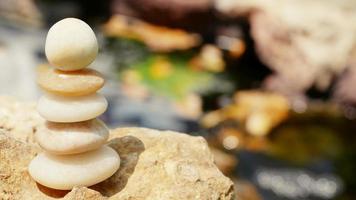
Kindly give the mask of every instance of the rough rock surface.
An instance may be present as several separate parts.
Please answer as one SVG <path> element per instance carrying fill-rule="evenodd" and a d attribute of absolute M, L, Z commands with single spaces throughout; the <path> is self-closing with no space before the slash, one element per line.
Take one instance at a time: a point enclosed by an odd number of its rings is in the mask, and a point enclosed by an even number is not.
<path fill-rule="evenodd" d="M 109 143 L 120 155 L 122 160 L 120 168 L 112 177 L 105 181 L 89 188 L 81 187 L 76 188 L 71 191 L 60 191 L 52 190 L 36 184 L 30 177 L 27 171 L 28 162 L 41 150 L 32 139 L 37 127 L 42 125 L 43 120 L 37 116 L 33 104 L 25 104 L 18 102 L 5 100 L 0 97 L 0 197 L 5 200 L 22 199 L 32 200 L 63 199 L 68 200 L 129 199 L 153 199 L 157 200 L 178 199 L 218 199 L 222 200 L 234 198 L 232 182 L 219 171 L 213 162 L 213 158 L 204 139 L 200 137 L 194 137 L 184 134 L 168 131 L 162 131 L 140 128 L 123 128 L 112 130 Z M 27 117 L 20 119 L 21 114 Z"/>
<path fill-rule="evenodd" d="M 273 1 L 255 0 L 216 0 L 216 8 L 221 12 L 235 17 L 244 16 L 248 16 L 251 26 L 251 34 L 255 42 L 256 48 L 259 55 L 263 62 L 275 71 L 275 75 L 266 80 L 266 86 L 271 89 L 288 94 L 303 92 L 312 86 L 322 90 L 328 88 L 333 78 L 341 73 L 348 67 L 354 64 L 352 57 L 352 53 L 356 48 L 356 1 L 350 0 L 277 0 Z"/>
<path fill-rule="evenodd" d="M 15 98 L 7 96 L 0 96 L 0 132 L 2 132 L 6 135 L 10 135 L 14 138 L 27 143 L 34 145 L 36 144 L 35 140 L 34 135 L 36 131 L 39 126 L 44 125 L 44 119 L 37 113 L 36 108 L 36 104 L 32 102 L 18 102 Z"/>

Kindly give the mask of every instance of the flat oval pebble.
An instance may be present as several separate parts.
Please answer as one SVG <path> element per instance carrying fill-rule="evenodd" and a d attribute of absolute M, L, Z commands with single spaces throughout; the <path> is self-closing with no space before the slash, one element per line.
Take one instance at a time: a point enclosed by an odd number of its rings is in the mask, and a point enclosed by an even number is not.
<path fill-rule="evenodd" d="M 97 119 L 87 121 L 72 123 L 56 123 L 47 121 L 44 126 L 40 127 L 36 133 L 36 140 L 43 149 L 48 152 L 52 154 L 64 155 L 67 154 L 75 154 L 93 150 L 99 148 L 104 145 L 107 140 L 109 136 L 109 130 L 102 121 Z"/>
<path fill-rule="evenodd" d="M 98 46 L 95 34 L 88 24 L 83 21 L 79 19 L 73 18 L 68 18 L 61 20 L 55 24 L 49 29 L 46 40 L 45 49 L 45 53 L 49 62 L 54 66 L 61 70 L 65 71 L 69 71 L 78 70 L 87 67 L 96 58 L 98 51 Z"/>
<path fill-rule="evenodd" d="M 68 96 L 79 96 L 88 95 L 94 93 L 98 90 L 102 88 L 105 82 L 104 79 L 100 73 L 92 69 L 84 69 L 76 71 L 65 71 L 57 70 L 51 67 L 47 66 L 40 66 L 37 71 L 37 82 L 40 87 L 46 91 L 57 95 Z"/>
<path fill-rule="evenodd" d="M 109 147 L 104 146 L 99 149 L 80 154 L 68 155 L 65 156 L 61 155 L 53 155 L 46 153 L 42 153 L 36 156 L 31 162 L 28 169 L 31 176 L 35 181 L 47 187 L 62 190 L 70 190 L 76 186 L 90 186 L 103 181 L 111 176 L 119 169 L 120 163 L 120 158 L 116 151 Z"/>
<path fill-rule="evenodd" d="M 47 120 L 53 122 L 78 122 L 93 119 L 105 112 L 108 104 L 104 96 L 97 93 L 90 95 L 86 96 L 72 97 L 67 97 L 48 94 L 42 96 L 39 100 L 37 105 L 37 109 L 40 115 Z"/>

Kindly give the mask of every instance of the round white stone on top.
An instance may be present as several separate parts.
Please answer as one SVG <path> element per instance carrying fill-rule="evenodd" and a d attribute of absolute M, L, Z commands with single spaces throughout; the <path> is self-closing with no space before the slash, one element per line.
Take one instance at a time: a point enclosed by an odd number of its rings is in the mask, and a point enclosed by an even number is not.
<path fill-rule="evenodd" d="M 96 37 L 93 31 L 88 24 L 83 21 L 79 19 L 73 18 L 65 18 L 55 24 L 50 28 L 46 38 L 45 51 L 48 61 L 55 67 L 61 70 L 66 71 L 72 71 L 81 69 L 86 67 L 93 62 L 97 55 L 98 51 L 98 45 Z"/>

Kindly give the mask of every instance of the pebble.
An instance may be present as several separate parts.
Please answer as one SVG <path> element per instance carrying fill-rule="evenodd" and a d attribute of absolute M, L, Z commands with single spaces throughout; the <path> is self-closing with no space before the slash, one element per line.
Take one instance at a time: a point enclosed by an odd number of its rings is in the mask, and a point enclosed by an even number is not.
<path fill-rule="evenodd" d="M 62 190 L 70 190 L 76 186 L 90 186 L 103 181 L 113 175 L 118 169 L 120 165 L 120 158 L 115 150 L 107 146 L 104 146 L 99 149 L 80 154 L 68 155 L 55 155 L 46 153 L 42 153 L 36 156 L 31 162 L 28 169 L 30 174 L 34 180 L 43 185 L 50 188 Z"/>
<path fill-rule="evenodd" d="M 54 122 L 69 122 L 67 123 L 84 121 L 88 120 L 93 119 L 105 112 L 108 105 L 107 101 L 103 95 L 96 93 L 88 96 L 70 97 L 58 96 L 50 94 L 46 94 L 41 97 L 38 102 L 37 106 L 37 110 L 42 117 L 49 121 Z"/>
<path fill-rule="evenodd" d="M 104 145 L 107 140 L 109 136 L 109 130 L 102 121 L 97 119 L 87 121 L 74 123 L 62 123 L 46 122 L 44 126 L 40 127 L 36 133 L 36 140 L 43 149 L 49 153 L 53 154 L 62 155 L 75 154 L 93 150 L 97 149 Z"/>
<path fill-rule="evenodd" d="M 61 20 L 52 26 L 49 30 L 46 40 L 45 49 L 45 53 L 49 62 L 54 66 L 61 70 L 66 71 L 72 71 L 81 69 L 86 67 L 93 62 L 97 55 L 98 51 L 98 45 L 96 37 L 93 31 L 88 24 L 79 19 L 73 18 L 66 18 Z"/>
<path fill-rule="evenodd" d="M 98 90 L 102 88 L 105 82 L 105 81 L 100 73 L 92 69 L 84 69 L 76 71 L 60 71 L 48 66 L 40 66 L 37 71 L 37 82 L 40 87 L 46 91 L 57 95 L 68 96 L 82 96 L 94 93 Z"/>

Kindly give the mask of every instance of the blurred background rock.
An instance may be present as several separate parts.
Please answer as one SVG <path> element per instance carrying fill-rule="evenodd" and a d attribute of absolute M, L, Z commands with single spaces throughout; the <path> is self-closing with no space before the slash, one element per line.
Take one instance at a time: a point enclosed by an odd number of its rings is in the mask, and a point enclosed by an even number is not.
<path fill-rule="evenodd" d="M 356 92 L 354 88 L 356 84 L 356 0 L 277 0 L 273 1 L 253 0 L 135 0 L 74 1 L 44 0 L 0 0 L 0 94 L 14 96 L 20 99 L 37 100 L 40 91 L 35 83 L 35 72 L 38 65 L 45 64 L 44 45 L 47 30 L 55 22 L 66 17 L 79 17 L 95 29 L 100 45 L 100 53 L 97 59 L 91 66 L 102 72 L 108 80 L 102 92 L 109 99 L 109 108 L 102 118 L 112 127 L 123 126 L 139 126 L 180 131 L 205 137 L 209 143 L 217 164 L 223 172 L 235 180 L 238 199 L 248 200 L 257 199 L 329 199 L 350 200 L 356 198 L 356 137 L 356 109 Z M 0 108 L 0 117 L 5 117 L 8 110 Z"/>

